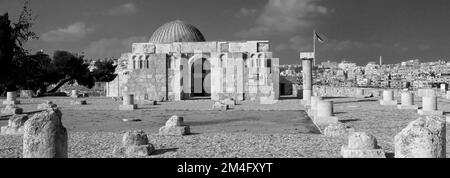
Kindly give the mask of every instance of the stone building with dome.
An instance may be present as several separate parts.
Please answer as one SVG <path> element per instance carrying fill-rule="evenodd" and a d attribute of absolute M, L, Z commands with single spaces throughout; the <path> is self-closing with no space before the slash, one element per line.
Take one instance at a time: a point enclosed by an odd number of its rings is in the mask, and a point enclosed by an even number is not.
<path fill-rule="evenodd" d="M 123 53 L 119 59 L 116 71 L 118 75 L 115 80 L 107 84 L 107 96 L 116 97 L 126 94 L 134 94 L 136 102 L 141 102 L 145 100 L 169 101 L 187 100 L 201 98 L 216 100 L 231 98 L 238 100 L 279 100 L 279 59 L 272 57 L 268 41 L 207 41 L 201 32 L 195 27 L 182 21 L 177 20 L 165 24 L 157 29 L 150 38 L 149 43 L 133 43 L 131 52 Z"/>

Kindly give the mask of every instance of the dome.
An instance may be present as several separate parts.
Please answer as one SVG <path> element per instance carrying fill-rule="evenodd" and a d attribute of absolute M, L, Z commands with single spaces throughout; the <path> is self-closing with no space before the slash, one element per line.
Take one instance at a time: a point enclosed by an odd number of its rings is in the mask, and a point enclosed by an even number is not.
<path fill-rule="evenodd" d="M 154 32 L 149 41 L 151 43 L 163 43 L 184 42 L 201 42 L 205 41 L 205 39 L 201 32 L 194 26 L 179 20 L 178 20 L 167 23 L 160 27 Z"/>

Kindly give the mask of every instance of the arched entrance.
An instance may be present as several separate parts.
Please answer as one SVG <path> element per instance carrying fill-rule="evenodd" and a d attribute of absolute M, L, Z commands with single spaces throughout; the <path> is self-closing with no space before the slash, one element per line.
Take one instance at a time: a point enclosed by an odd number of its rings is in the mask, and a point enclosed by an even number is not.
<path fill-rule="evenodd" d="M 191 97 L 210 97 L 211 95 L 211 67 L 210 63 L 207 59 L 202 57 L 203 58 L 198 58 L 193 60 L 191 67 Z"/>

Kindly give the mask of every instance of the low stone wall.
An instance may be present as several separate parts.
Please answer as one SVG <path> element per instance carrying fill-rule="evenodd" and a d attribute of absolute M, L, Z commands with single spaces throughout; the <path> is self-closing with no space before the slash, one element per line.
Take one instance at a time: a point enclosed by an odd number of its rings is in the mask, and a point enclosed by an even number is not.
<path fill-rule="evenodd" d="M 373 97 L 382 97 L 382 91 L 386 89 L 367 88 L 347 87 L 342 87 L 320 86 L 313 86 L 313 92 L 318 94 L 319 96 L 328 97 L 360 97 L 358 96 L 357 95 L 357 91 L 362 89 L 363 91 L 363 95 L 366 96 L 370 96 L 372 93 Z M 418 89 L 420 90 L 409 91 L 413 93 L 415 97 L 420 97 L 424 95 L 427 95 L 425 90 L 429 90 L 427 89 Z M 446 93 L 445 92 L 440 90 L 441 89 L 431 89 L 435 91 L 437 97 L 445 97 Z M 399 98 L 401 97 L 401 93 L 404 89 L 389 89 L 394 91 L 394 97 Z"/>

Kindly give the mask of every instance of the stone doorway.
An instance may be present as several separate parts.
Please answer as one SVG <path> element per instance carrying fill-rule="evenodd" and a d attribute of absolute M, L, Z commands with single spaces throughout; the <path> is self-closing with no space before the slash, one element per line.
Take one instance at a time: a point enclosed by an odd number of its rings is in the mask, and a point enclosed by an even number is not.
<path fill-rule="evenodd" d="M 196 58 L 192 64 L 191 71 L 191 97 L 195 97 L 207 99 L 210 99 L 211 93 L 211 66 L 209 61 L 205 58 Z"/>

